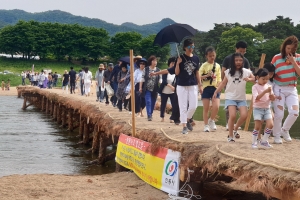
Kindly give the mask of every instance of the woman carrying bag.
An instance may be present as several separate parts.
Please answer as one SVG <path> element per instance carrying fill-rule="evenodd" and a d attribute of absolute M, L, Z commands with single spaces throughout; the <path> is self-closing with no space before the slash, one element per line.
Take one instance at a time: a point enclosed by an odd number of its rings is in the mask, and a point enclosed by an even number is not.
<path fill-rule="evenodd" d="M 170 73 L 162 75 L 162 83 L 160 86 L 159 92 L 161 95 L 161 101 L 160 112 L 161 122 L 164 122 L 165 110 L 168 99 L 169 97 L 171 102 L 172 108 L 172 114 L 170 117 L 170 123 L 173 123 L 173 121 L 177 124 L 181 123 L 180 122 L 179 118 L 178 120 L 179 114 L 178 111 L 179 113 L 178 101 L 176 91 L 176 79 L 175 74 L 171 74 Z M 168 61 L 168 67 L 170 68 L 174 66 L 175 62 L 175 58 L 170 58 Z M 175 116 L 178 116 L 178 117 L 175 118 Z M 177 110 L 177 115 L 176 113 Z"/>

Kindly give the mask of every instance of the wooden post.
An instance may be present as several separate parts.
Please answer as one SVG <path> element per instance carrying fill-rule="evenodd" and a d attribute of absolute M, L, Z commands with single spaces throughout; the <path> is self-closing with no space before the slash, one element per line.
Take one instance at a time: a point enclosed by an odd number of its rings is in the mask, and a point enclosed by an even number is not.
<path fill-rule="evenodd" d="M 25 110 L 26 109 L 26 105 L 27 99 L 28 98 L 24 97 L 23 108 L 21 109 Z"/>
<path fill-rule="evenodd" d="M 134 137 L 136 136 L 135 121 L 135 96 L 134 73 L 134 67 L 133 54 L 133 50 L 130 50 L 130 72 L 131 88 L 131 103 L 132 119 L 132 136 Z"/>
<path fill-rule="evenodd" d="M 57 116 L 56 112 L 57 114 L 57 105 L 55 102 L 54 105 L 53 110 L 54 108 L 53 113 L 53 120 L 56 120 Z"/>
<path fill-rule="evenodd" d="M 73 111 L 70 109 L 68 109 L 68 129 L 69 131 L 73 131 Z"/>
<path fill-rule="evenodd" d="M 248 131 L 249 126 L 252 114 L 253 108 L 253 96 L 251 99 L 250 106 L 248 111 L 248 115 L 245 123 L 244 131 Z M 259 68 L 263 68 L 265 60 L 266 54 L 263 53 L 261 56 L 259 67 Z"/>
<path fill-rule="evenodd" d="M 79 124 L 80 122 L 79 127 L 79 137 L 82 138 L 83 134 L 84 127 L 83 126 L 84 122 L 84 118 L 83 120 L 80 113 L 80 119 Z"/>
<path fill-rule="evenodd" d="M 46 99 L 46 114 L 48 114 L 49 108 L 49 101 L 50 100 Z"/>
<path fill-rule="evenodd" d="M 89 126 L 86 120 L 85 122 L 84 120 L 83 125 L 83 144 L 88 144 L 89 140 Z"/>
<path fill-rule="evenodd" d="M 44 105 L 45 107 L 44 102 L 44 96 L 42 96 L 42 106 L 41 110 L 43 111 L 44 109 Z"/>
<path fill-rule="evenodd" d="M 94 127 L 93 136 L 92 149 L 92 153 L 96 153 L 94 152 L 99 149 L 100 141 L 99 143 L 100 139 L 99 137 L 100 135 L 99 128 L 97 127 L 99 127 L 97 123 Z"/>
<path fill-rule="evenodd" d="M 67 118 L 66 120 L 67 114 L 67 108 L 63 107 L 62 108 L 62 127 L 65 127 L 66 126 Z"/>
<path fill-rule="evenodd" d="M 54 103 L 51 101 L 50 102 L 50 115 L 54 114 L 53 113 L 54 108 L 53 110 L 54 107 Z"/>
<path fill-rule="evenodd" d="M 58 103 L 57 108 L 57 113 L 56 111 L 57 115 L 57 119 L 56 117 L 57 120 L 57 123 L 60 124 L 61 122 L 61 113 L 62 115 L 60 106 Z"/>

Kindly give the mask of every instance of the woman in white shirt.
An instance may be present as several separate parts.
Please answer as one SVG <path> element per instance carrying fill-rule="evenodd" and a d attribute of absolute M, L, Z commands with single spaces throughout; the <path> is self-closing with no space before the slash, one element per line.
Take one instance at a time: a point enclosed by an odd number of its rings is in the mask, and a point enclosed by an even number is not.
<path fill-rule="evenodd" d="M 90 95 L 90 90 L 92 82 L 92 73 L 90 72 L 88 67 L 85 67 L 83 75 L 83 79 L 82 79 L 84 86 L 85 89 L 85 93 L 86 97 Z"/>
<path fill-rule="evenodd" d="M 180 119 L 175 119 L 173 115 L 173 109 L 174 107 L 174 111 L 178 106 L 178 104 L 177 95 L 175 91 L 175 87 L 176 81 L 175 74 L 171 74 L 170 73 L 162 75 L 162 83 L 160 86 L 159 92 L 161 93 L 161 101 L 160 112 L 161 122 L 164 122 L 165 111 L 168 99 L 170 98 L 171 103 L 172 107 L 172 114 L 170 117 L 170 122 L 176 121 L 177 124 L 179 120 Z M 170 68 L 174 66 L 175 62 L 175 58 L 170 58 L 168 61 L 168 67 Z"/>

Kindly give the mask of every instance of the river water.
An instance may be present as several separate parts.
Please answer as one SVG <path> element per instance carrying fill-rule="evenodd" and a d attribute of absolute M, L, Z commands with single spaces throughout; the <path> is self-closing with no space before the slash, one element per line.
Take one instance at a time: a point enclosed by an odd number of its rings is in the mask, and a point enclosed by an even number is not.
<path fill-rule="evenodd" d="M 25 111 L 21 110 L 24 101 L 13 96 L 0 96 L 0 177 L 15 174 L 35 174 L 39 173 L 58 174 L 96 175 L 113 172 L 115 169 L 115 165 L 114 161 L 108 163 L 104 166 L 90 165 L 86 165 L 87 161 L 95 160 L 98 155 L 85 152 L 89 148 L 82 145 L 78 145 L 79 139 L 75 136 L 78 134 L 76 131 L 71 133 L 62 128 L 48 116 L 33 106 L 28 107 Z"/>

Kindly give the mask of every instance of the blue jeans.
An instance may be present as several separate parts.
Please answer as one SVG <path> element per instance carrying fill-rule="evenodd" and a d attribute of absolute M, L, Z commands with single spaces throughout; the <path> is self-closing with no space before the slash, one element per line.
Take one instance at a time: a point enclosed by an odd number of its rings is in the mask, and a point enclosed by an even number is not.
<path fill-rule="evenodd" d="M 145 95 L 146 108 L 147 114 L 148 117 L 152 117 L 153 112 L 156 101 L 156 95 L 151 94 L 153 93 L 153 92 L 146 90 Z"/>

